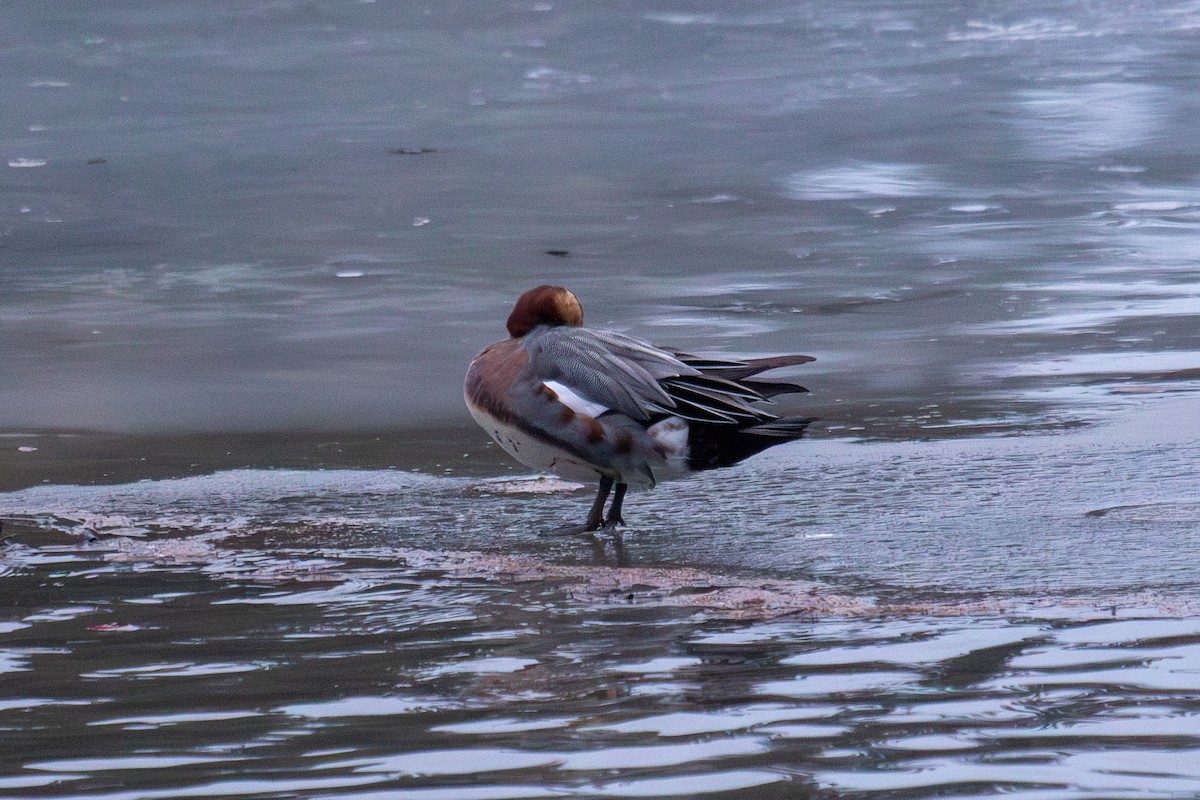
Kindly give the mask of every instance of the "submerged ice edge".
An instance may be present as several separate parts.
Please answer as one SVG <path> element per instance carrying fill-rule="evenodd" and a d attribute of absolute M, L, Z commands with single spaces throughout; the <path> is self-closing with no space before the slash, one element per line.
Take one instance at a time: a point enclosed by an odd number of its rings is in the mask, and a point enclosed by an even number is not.
<path fill-rule="evenodd" d="M 908 590 L 858 581 L 856 587 L 820 579 L 792 579 L 756 569 L 623 563 L 623 543 L 596 539 L 591 546 L 599 560 L 584 564 L 558 560 L 554 551 L 544 554 L 409 547 L 377 542 L 307 544 L 293 548 L 283 543 L 264 549 L 243 545 L 243 538 L 278 528 L 249 525 L 239 531 L 219 530 L 196 534 L 140 537 L 114 536 L 75 545 L 26 546 L 10 542 L 0 553 L 0 565 L 12 576 L 55 565 L 71 568 L 73 575 L 101 574 L 121 569 L 192 570 L 218 581 L 254 581 L 262 592 L 213 601 L 215 605 L 355 609 L 390 600 L 411 604 L 419 598 L 411 592 L 436 575 L 442 580 L 505 587 L 546 586 L 565 607 L 672 609 L 691 612 L 703 618 L 747 621 L 798 618 L 907 618 L 1086 619 L 1097 616 L 1112 620 L 1144 619 L 1200 613 L 1200 604 L 1178 593 L 1151 588 L 1096 591 Z M 21 630 L 34 624 L 96 614 L 104 609 L 88 605 L 14 620 L 8 630 Z M 453 606 L 433 615 L 446 623 L 461 616 Z M 138 599 L 138 603 L 170 602 L 172 597 Z"/>
<path fill-rule="evenodd" d="M 390 499 L 397 504 L 414 493 L 454 492 L 479 483 L 468 478 L 388 469 L 233 469 L 198 476 L 95 485 L 47 484 L 0 494 L 0 524 L 32 526 L 92 539 L 96 535 L 141 535 L 174 531 L 224 533 L 243 531 L 256 524 L 367 525 L 394 521 L 396 516 L 379 516 L 380 504 Z M 329 503 L 342 507 L 344 514 L 329 511 Z"/>
<path fill-rule="evenodd" d="M 1060 434 L 857 444 L 833 439 L 801 441 L 733 467 L 666 484 L 629 498 L 622 547 L 609 536 L 591 540 L 545 534 L 583 517 L 595 488 L 533 478 L 472 479 L 379 471 L 236 471 L 203 477 L 95 487 L 49 486 L 0 495 L 0 517 L 25 515 L 22 525 L 5 525 L 11 543 L 0 551 L 6 570 L 49 558 L 164 563 L 170 558 L 197 564 L 210 557 L 218 573 L 240 558 L 239 569 L 282 575 L 295 573 L 288 563 L 370 558 L 388 562 L 425 553 L 461 553 L 532 558 L 560 566 L 643 567 L 690 565 L 721 577 L 726 595 L 712 594 L 709 602 L 750 610 L 755 591 L 774 581 L 818 584 L 818 596 L 913 598 L 932 592 L 958 597 L 1114 596 L 1119 605 L 1145 591 L 1178 596 L 1195 587 L 1195 570 L 1188 559 L 1199 497 L 1190 467 L 1200 446 L 1195 394 L 1141 404 L 1113 423 Z M 757 600 L 769 608 L 800 608 L 801 599 L 776 589 Z M 85 524 L 96 543 L 83 543 L 78 533 Z"/>

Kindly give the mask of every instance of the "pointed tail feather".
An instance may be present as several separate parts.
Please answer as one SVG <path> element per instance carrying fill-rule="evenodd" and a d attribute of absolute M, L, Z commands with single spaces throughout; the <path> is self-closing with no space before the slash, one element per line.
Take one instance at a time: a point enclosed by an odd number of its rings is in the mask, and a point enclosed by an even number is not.
<path fill-rule="evenodd" d="M 743 433 L 786 439 L 796 439 L 801 438 L 807 428 L 817 418 L 793 417 L 785 417 L 742 429 Z"/>
<path fill-rule="evenodd" d="M 729 369 L 735 369 L 744 367 L 746 362 L 739 360 L 724 359 L 713 357 L 705 357 L 697 356 L 677 350 L 668 349 L 674 356 L 689 366 L 705 372 Z"/>
<path fill-rule="evenodd" d="M 693 376 L 682 376 L 665 379 L 662 383 L 668 387 L 668 391 L 672 391 L 676 387 L 688 387 L 734 397 L 753 402 L 764 399 L 763 395 L 747 386 L 745 382 L 737 382 L 721 377 L 708 374 Z"/>
<path fill-rule="evenodd" d="M 803 393 L 809 393 L 809 390 L 802 386 L 792 383 L 749 380 L 741 380 L 740 384 L 759 393 L 763 398 L 768 399 L 782 394 Z"/>
<path fill-rule="evenodd" d="M 669 390 L 673 399 L 678 403 L 682 401 L 707 406 L 729 417 L 761 421 L 775 418 L 775 415 L 751 407 L 738 396 L 731 393 L 688 384 L 670 384 Z"/>
<path fill-rule="evenodd" d="M 736 381 L 756 375 L 763 372 L 783 367 L 803 364 L 815 361 L 815 357 L 797 354 L 743 360 L 738 366 L 722 366 L 706 368 L 696 367 L 707 373 Z"/>

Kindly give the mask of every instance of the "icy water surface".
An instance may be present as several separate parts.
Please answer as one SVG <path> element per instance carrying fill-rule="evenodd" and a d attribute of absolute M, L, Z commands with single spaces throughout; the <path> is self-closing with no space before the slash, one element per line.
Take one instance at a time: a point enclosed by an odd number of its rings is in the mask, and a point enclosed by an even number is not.
<path fill-rule="evenodd" d="M 467 359 L 503 334 L 502 322 L 519 292 L 547 281 L 577 290 L 590 319 L 694 352 L 814 352 L 822 416 L 850 427 L 990 424 L 1014 428 L 1095 419 L 1124 399 L 1115 390 L 1194 390 L 1200 361 L 1200 152 L 1194 126 L 1200 115 L 1200 9 L 1190 0 L 1151 3 L 1105 2 L 792 2 L 593 3 L 473 0 L 433 3 L 269 0 L 211 4 L 65 1 L 9 3 L 0 32 L 0 102 L 6 110 L 0 165 L 0 424 L 113 430 L 372 429 L 442 424 L 461 416 L 458 386 Z"/>
<path fill-rule="evenodd" d="M 588 494 L 534 478 L 474 479 L 387 470 L 247 470 L 113 486 L 46 486 L 0 495 L 9 541 L 0 553 L 3 758 L 0 785 L 12 797 L 155 798 L 204 796 L 373 798 L 714 797 L 975 797 L 1000 792 L 1022 798 L 1194 797 L 1200 790 L 1200 587 L 1194 566 L 1200 523 L 1200 422 L 1194 400 L 1151 403 L 1113 424 L 1067 434 L 880 444 L 816 441 L 785 447 L 736 469 L 631 497 L 624 543 L 538 535 L 586 509 Z M 1163 431 L 1149 435 L 1140 415 L 1159 413 Z"/>
<path fill-rule="evenodd" d="M 0 798 L 198 797 L 472 800 L 555 797 L 1168 798 L 1200 797 L 1200 480 L 1200 144 L 1200 7 L 1192 0 L 1160 2 L 675 2 L 247 0 L 240 2 L 14 1 L 0 15 Z M 701 354 L 813 353 L 794 377 L 815 391 L 787 409 L 822 417 L 812 436 L 725 471 L 629 498 L 624 543 L 540 536 L 583 515 L 589 494 L 517 472 L 466 418 L 459 387 L 469 357 L 500 336 L 514 297 L 544 281 L 576 289 L 590 321 Z"/>

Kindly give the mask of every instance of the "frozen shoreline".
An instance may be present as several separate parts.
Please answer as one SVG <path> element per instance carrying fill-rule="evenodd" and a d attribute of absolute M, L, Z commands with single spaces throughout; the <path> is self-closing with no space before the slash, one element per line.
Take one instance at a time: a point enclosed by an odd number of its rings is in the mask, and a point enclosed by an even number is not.
<path fill-rule="evenodd" d="M 796 579 L 856 580 L 905 592 L 922 588 L 962 591 L 985 579 L 995 591 L 1034 591 L 1041 584 L 1063 593 L 1195 585 L 1188 544 L 1200 521 L 1200 490 L 1192 469 L 1200 454 L 1200 398 L 1181 397 L 1145 403 L 1105 424 L 1054 434 L 878 442 L 820 438 L 792 444 L 728 470 L 718 470 L 631 496 L 625 540 L 637 564 L 764 570 Z M 568 484 L 523 480 L 524 470 L 482 443 L 473 453 L 443 434 L 422 439 L 330 438 L 251 440 L 259 449 L 226 450 L 236 439 L 207 440 L 207 451 L 148 450 L 144 440 L 98 479 L 44 483 L 25 474 L 25 488 L 0 494 L 0 514 L 93 518 L 126 520 L 139 531 L 174 531 L 179 518 L 208 520 L 194 532 L 218 531 L 224 519 L 238 519 L 262 530 L 327 528 L 393 546 L 535 555 L 585 564 L 591 551 L 578 540 L 541 536 L 586 506 L 588 491 Z M 62 475 L 77 478 L 90 461 L 68 459 Z M 479 442 L 480 435 L 466 430 L 463 440 Z M 400 452 L 408 462 L 383 462 Z"/>

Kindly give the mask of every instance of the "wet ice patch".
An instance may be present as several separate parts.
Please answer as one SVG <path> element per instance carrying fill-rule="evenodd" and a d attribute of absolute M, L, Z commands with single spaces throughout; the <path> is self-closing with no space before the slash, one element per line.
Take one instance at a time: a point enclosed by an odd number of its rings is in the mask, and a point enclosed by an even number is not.
<path fill-rule="evenodd" d="M 839 666 L 875 663 L 906 664 L 932 663 L 967 656 L 981 650 L 1014 645 L 1041 635 L 1041 629 L 1033 626 L 992 626 L 981 624 L 969 629 L 949 632 L 930 630 L 927 635 L 910 637 L 900 642 L 874 642 L 860 646 L 823 649 L 789 657 L 780 663 L 792 665 L 810 665 Z"/>
<path fill-rule="evenodd" d="M 590 74 L 557 68 L 543 65 L 526 71 L 523 85 L 526 90 L 542 93 L 557 93 L 566 92 L 572 89 L 589 85 L 595 82 L 595 78 Z"/>
<path fill-rule="evenodd" d="M 89 726 L 102 726 L 113 725 L 141 730 L 180 725 L 239 720 L 261 716 L 261 712 L 247 710 L 243 711 L 202 711 L 179 713 L 122 717 L 94 720 L 88 723 Z"/>
<path fill-rule="evenodd" d="M 374 716 L 386 716 L 426 712 L 448 707 L 444 701 L 425 698 L 385 696 L 358 696 L 323 702 L 294 704 L 277 707 L 273 712 L 314 719 Z"/>
<path fill-rule="evenodd" d="M 644 798 L 667 797 L 692 797 L 754 789 L 789 780 L 788 776 L 781 772 L 757 769 L 705 771 L 702 781 L 693 776 L 657 778 L 617 781 L 591 787 L 588 793 L 598 797 L 617 797 Z"/>
<path fill-rule="evenodd" d="M 389 470 L 269 470 L 241 469 L 188 478 L 142 481 L 130 484 L 88 486 L 44 485 L 0 495 L 0 517 L 17 518 L 71 534 L 86 526 L 102 533 L 143 534 L 152 531 L 229 532 L 245 529 L 253 520 L 274 524 L 326 521 L 350 524 L 363 520 L 379 522 L 379 510 L 394 508 L 394 500 L 423 489 L 460 487 L 464 483 L 456 479 Z M 331 515 L 323 504 L 334 498 L 345 514 Z"/>
<path fill-rule="evenodd" d="M 560 754 L 562 770 L 576 771 L 635 769 L 674 766 L 717 758 L 747 755 L 764 752 L 770 746 L 762 737 L 741 737 L 721 738 L 685 744 L 659 744 L 644 746 L 610 747 Z"/>
<path fill-rule="evenodd" d="M 702 14 L 678 12 L 655 12 L 642 15 L 645 20 L 678 26 L 695 25 L 713 25 L 720 19 L 714 14 Z"/>
<path fill-rule="evenodd" d="M 123 770 L 144 770 L 167 769 L 208 764 L 244 761 L 249 757 L 233 756 L 169 755 L 146 754 L 135 756 L 118 756 L 82 759 L 66 759 L 29 763 L 24 765 L 26 769 L 49 771 L 81 773 L 99 773 Z"/>
<path fill-rule="evenodd" d="M 1035 157 L 1049 160 L 1093 157 L 1133 147 L 1151 140 L 1162 124 L 1163 110 L 1166 106 L 1162 88 L 1148 84 L 1126 83 L 1096 83 L 1059 89 L 1032 89 L 1019 92 L 1014 99 L 1012 124 Z"/>
<path fill-rule="evenodd" d="M 490 657 L 457 662 L 436 668 L 430 674 L 434 676 L 460 674 L 486 675 L 491 674 L 505 674 L 518 672 L 538 663 L 536 659 L 508 657 Z"/>
<path fill-rule="evenodd" d="M 1200 351 L 1183 352 L 1123 352 L 1089 353 L 1050 359 L 1012 366 L 1008 373 L 1014 375 L 1039 376 L 1064 375 L 1098 375 L 1121 376 L 1153 375 L 1191 370 L 1198 370 L 1197 378 L 1200 379 Z"/>
<path fill-rule="evenodd" d="M 490 719 L 459 723 L 452 723 L 435 726 L 430 730 L 437 732 L 483 736 L 491 735 L 562 729 L 567 727 L 577 721 L 578 717 L 526 718 L 508 718 Z"/>
<path fill-rule="evenodd" d="M 1083 29 L 1073 22 L 1047 18 L 1035 18 L 1009 24 L 996 23 L 976 20 L 968 21 L 961 29 L 953 30 L 946 34 L 947 41 L 954 42 L 989 41 L 1035 41 L 1097 36 L 1102 35 L 1101 31 Z"/>
<path fill-rule="evenodd" d="M 1173 201 L 1163 200 L 1165 201 L 1145 201 L 1118 203 L 1113 205 L 1113 209 L 1117 211 L 1138 212 L 1169 212 L 1195 208 L 1196 204 L 1187 202 Z"/>
<path fill-rule="evenodd" d="M 946 185 L 932 175 L 929 168 L 919 164 L 875 162 L 859 162 L 826 169 L 795 173 L 785 180 L 785 195 L 800 200 L 838 200 L 895 197 L 900 198 L 943 195 L 947 190 Z"/>
<path fill-rule="evenodd" d="M 26 623 L 55 622 L 71 620 L 100 611 L 102 607 L 96 606 L 70 606 L 50 609 L 25 616 L 22 621 Z"/>
<path fill-rule="evenodd" d="M 793 723 L 791 724 L 780 724 L 767 726 L 757 729 L 757 732 L 768 735 L 773 739 L 832 739 L 844 734 L 849 730 L 847 726 L 839 725 L 807 723 Z"/>
<path fill-rule="evenodd" d="M 552 477 L 532 477 L 513 479 L 497 479 L 480 482 L 472 487 L 478 491 L 500 494 L 551 494 L 577 491 L 586 487 L 581 484 Z"/>
<path fill-rule="evenodd" d="M 1056 637 L 1056 641 L 1066 644 L 1107 644 L 1111 645 L 1147 641 L 1192 638 L 1200 639 L 1200 619 L 1139 619 L 1097 623 L 1072 627 L 1059 632 Z"/>
<path fill-rule="evenodd" d="M 725 707 L 718 712 L 686 711 L 655 715 L 618 722 L 594 725 L 580 730 L 599 730 L 620 733 L 651 733 L 663 737 L 691 736 L 716 733 L 729 733 L 737 731 L 755 729 L 760 726 L 779 722 L 827 718 L 837 713 L 838 706 L 790 706 L 771 704 L 753 704 L 739 707 Z"/>
<path fill-rule="evenodd" d="M 893 692 L 902 686 L 913 684 L 920 679 L 915 672 L 885 671 L 858 673 L 804 674 L 789 680 L 763 682 L 756 687 L 756 693 L 764 695 L 801 698 L 836 696 L 847 694 Z"/>
<path fill-rule="evenodd" d="M 609 671 L 627 674 L 645 675 L 660 674 L 668 674 L 684 668 L 697 666 L 702 663 L 701 659 L 693 657 L 662 657 L 645 662 L 622 664 L 607 667 Z"/>
<path fill-rule="evenodd" d="M 362 759 L 322 765 L 326 768 L 351 766 L 355 772 L 380 773 L 415 776 L 462 775 L 555 766 L 561 759 L 553 753 L 536 753 L 509 749 L 480 747 L 451 750 L 432 750 L 401 754 L 375 759 Z"/>
<path fill-rule="evenodd" d="M 1001 335 L 1072 333 L 1108 328 L 1123 322 L 1154 318 L 1175 318 L 1200 317 L 1200 284 L 1189 281 L 1152 281 L 1133 276 L 1129 281 L 1098 276 L 1090 279 L 1023 284 L 1016 284 L 1006 287 L 1015 299 L 1030 303 L 1035 312 L 1025 316 L 973 326 L 970 330 Z M 1073 354 L 1064 353 L 1062 358 L 1068 358 Z"/>
<path fill-rule="evenodd" d="M 215 675 L 222 675 L 268 669 L 272 665 L 267 662 L 211 662 L 203 663 L 177 662 L 104 669 L 80 674 L 81 678 L 94 679 L 133 678 L 131 679 L 192 678 Z"/>

